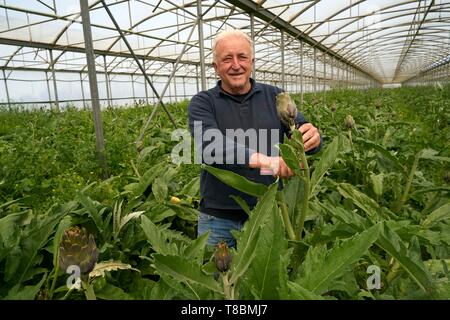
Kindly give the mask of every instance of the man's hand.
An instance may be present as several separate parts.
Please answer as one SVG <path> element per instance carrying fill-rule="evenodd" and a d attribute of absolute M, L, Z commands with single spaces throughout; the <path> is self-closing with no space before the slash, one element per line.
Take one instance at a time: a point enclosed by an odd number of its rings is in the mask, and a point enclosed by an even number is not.
<path fill-rule="evenodd" d="M 300 126 L 298 130 L 302 133 L 305 151 L 306 152 L 315 148 L 319 146 L 320 144 L 320 135 L 317 128 L 315 127 L 310 123 L 306 123 L 301 126 Z"/>
<path fill-rule="evenodd" d="M 265 155 L 261 153 L 254 153 L 250 158 L 250 168 L 261 168 L 261 174 L 272 175 L 276 177 L 286 178 L 295 175 L 292 171 L 286 164 L 282 157 L 270 157 Z"/>

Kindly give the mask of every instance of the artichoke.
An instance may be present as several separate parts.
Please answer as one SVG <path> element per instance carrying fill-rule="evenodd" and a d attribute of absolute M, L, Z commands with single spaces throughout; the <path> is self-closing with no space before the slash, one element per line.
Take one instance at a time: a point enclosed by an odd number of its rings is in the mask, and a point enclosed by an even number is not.
<path fill-rule="evenodd" d="M 214 261 L 217 268 L 220 272 L 226 272 L 230 267 L 232 259 L 232 255 L 229 252 L 226 242 L 222 241 L 217 244 L 216 249 L 214 253 Z"/>
<path fill-rule="evenodd" d="M 277 113 L 279 118 L 286 126 L 290 128 L 290 127 L 294 126 L 294 121 L 296 117 L 297 113 L 297 108 L 295 104 L 288 93 L 282 92 L 277 95 L 276 98 Z"/>
<path fill-rule="evenodd" d="M 62 271 L 66 272 L 67 268 L 72 265 L 79 267 L 82 279 L 87 277 L 89 273 L 93 270 L 98 258 L 99 252 L 96 245 L 95 240 L 92 234 L 88 234 L 85 228 L 76 227 L 71 227 L 65 231 L 62 237 L 59 249 L 59 266 Z"/>
<path fill-rule="evenodd" d="M 355 122 L 352 116 L 351 115 L 347 115 L 344 121 L 344 123 L 346 127 L 346 128 L 350 129 L 354 128 L 355 124 Z"/>
<path fill-rule="evenodd" d="M 330 109 L 333 113 L 336 112 L 337 108 L 335 103 L 333 103 Z"/>

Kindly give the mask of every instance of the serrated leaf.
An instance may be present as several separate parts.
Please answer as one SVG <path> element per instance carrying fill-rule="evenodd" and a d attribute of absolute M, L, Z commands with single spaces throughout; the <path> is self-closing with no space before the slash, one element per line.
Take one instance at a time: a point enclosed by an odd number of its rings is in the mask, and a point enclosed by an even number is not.
<path fill-rule="evenodd" d="M 254 257 L 257 240 L 259 235 L 260 227 L 264 224 L 267 217 L 275 204 L 275 199 L 278 183 L 275 183 L 270 186 L 267 193 L 259 200 L 255 208 L 251 213 L 241 232 L 239 234 L 237 238 L 237 252 L 233 260 L 231 267 L 233 271 L 230 283 L 234 283 L 238 278 L 244 274 Z"/>
<path fill-rule="evenodd" d="M 353 186 L 347 183 L 340 183 L 338 186 L 339 193 L 346 198 L 352 199 L 355 204 L 370 216 L 374 216 L 377 212 L 379 205 L 371 198 L 357 189 Z"/>
<path fill-rule="evenodd" d="M 334 163 L 338 154 L 338 147 L 340 143 L 340 139 L 338 135 L 333 140 L 325 149 L 321 155 L 319 163 L 316 166 L 312 174 L 311 179 L 311 187 L 310 198 L 314 196 L 318 191 L 317 187 L 325 174 L 332 166 Z"/>
<path fill-rule="evenodd" d="M 194 240 L 185 248 L 183 253 L 185 258 L 195 261 L 200 266 L 203 262 L 203 258 L 206 245 L 209 236 L 209 232 L 206 232 L 198 237 L 198 238 Z"/>
<path fill-rule="evenodd" d="M 311 254 L 309 251 L 302 266 L 302 271 L 295 282 L 307 289 L 317 294 L 322 294 L 333 288 L 333 281 L 342 276 L 350 265 L 354 263 L 360 259 L 377 239 L 380 232 L 380 225 L 376 224 L 367 230 L 348 239 L 337 246 L 335 246 L 328 252 L 324 251 L 325 246 L 320 246 L 319 249 L 311 248 Z M 315 253 L 318 249 L 319 252 Z M 320 259 L 316 257 L 322 257 Z"/>
<path fill-rule="evenodd" d="M 377 151 L 392 163 L 399 172 L 403 172 L 403 167 L 399 160 L 387 150 L 384 147 L 366 139 L 361 138 L 357 137 L 354 137 L 354 140 L 361 143 L 366 146 L 367 149 L 374 149 Z"/>
<path fill-rule="evenodd" d="M 264 195 L 267 190 L 267 186 L 263 184 L 253 182 L 229 170 L 225 170 L 210 166 L 206 165 L 202 165 L 202 168 L 211 174 L 224 183 L 240 191 L 248 194 L 253 196 L 260 197 Z"/>
<path fill-rule="evenodd" d="M 222 289 L 212 276 L 208 276 L 201 271 L 201 267 L 178 255 L 170 255 L 154 254 L 153 257 L 155 261 L 154 265 L 158 273 L 168 275 L 179 281 L 183 282 L 187 284 L 193 283 L 219 293 L 223 293 Z"/>
<path fill-rule="evenodd" d="M 298 158 L 293 147 L 288 144 L 279 144 L 278 147 L 280 151 L 282 157 L 286 164 L 296 175 L 303 176 Z"/>
<path fill-rule="evenodd" d="M 288 280 L 287 285 L 290 291 L 289 296 L 294 299 L 299 300 L 323 300 L 325 299 L 321 296 L 303 287 L 297 283 Z"/>
<path fill-rule="evenodd" d="M 145 216 L 141 216 L 141 225 L 148 240 L 153 249 L 158 253 L 165 254 L 174 254 L 178 253 L 178 249 L 175 243 L 171 243 L 169 240 L 169 237 L 166 230 L 163 227 L 157 226 L 150 220 Z"/>
<path fill-rule="evenodd" d="M 407 248 L 399 236 L 385 224 L 376 244 L 397 260 L 397 261 L 402 267 L 419 286 L 423 290 L 430 293 L 434 291 L 435 287 L 428 271 L 425 267 L 422 261 L 414 260 L 411 258 Z"/>
<path fill-rule="evenodd" d="M 273 205 L 266 223 L 261 227 L 261 231 L 255 251 L 255 256 L 246 274 L 245 281 L 249 284 L 248 287 L 252 287 L 253 293 L 257 299 L 280 299 L 287 291 L 286 283 L 288 279 L 286 271 L 287 267 L 285 259 L 279 258 L 287 254 L 288 247 L 288 243 L 284 235 L 284 227 L 277 207 Z"/>
<path fill-rule="evenodd" d="M 423 227 L 427 227 L 431 225 L 436 222 L 446 219 L 450 218 L 450 203 L 447 203 L 435 210 L 431 213 L 423 220 L 422 225 Z"/>
<path fill-rule="evenodd" d="M 23 286 L 19 283 L 14 286 L 14 287 L 10 289 L 6 297 L 2 298 L 5 300 L 35 300 L 35 298 L 47 277 L 46 273 L 39 282 L 38 284 L 31 286 Z"/>
<path fill-rule="evenodd" d="M 167 198 L 168 189 L 167 185 L 164 180 L 164 179 L 158 177 L 158 178 L 155 179 L 152 185 L 152 191 L 157 201 L 162 202 Z"/>
<path fill-rule="evenodd" d="M 105 277 L 105 272 L 115 271 L 122 270 L 131 270 L 139 272 L 141 271 L 139 270 L 131 267 L 131 265 L 120 262 L 110 261 L 105 261 L 107 262 L 102 262 L 98 263 L 95 265 L 93 270 L 89 273 L 89 277 L 91 278 L 100 277 Z"/>

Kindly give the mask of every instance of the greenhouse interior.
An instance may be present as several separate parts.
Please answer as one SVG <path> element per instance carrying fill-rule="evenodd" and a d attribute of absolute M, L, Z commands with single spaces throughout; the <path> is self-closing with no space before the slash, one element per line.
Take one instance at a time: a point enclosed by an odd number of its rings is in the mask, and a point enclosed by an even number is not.
<path fill-rule="evenodd" d="M 289 300 L 450 300 L 450 0 L 1 0 L 0 11 L 0 300 Z M 267 151 L 251 134 L 274 128 L 279 136 Z M 253 305 L 222 309 L 232 315 L 255 315 Z M 202 309 L 186 310 L 182 303 L 172 310 L 173 315 L 200 314 Z M 246 154 L 242 163 L 219 157 L 231 147 L 232 160 Z M 201 121 L 200 129 L 212 129 L 197 140 L 196 121 Z M 215 229 L 220 226 L 226 229 L 226 237 Z"/>

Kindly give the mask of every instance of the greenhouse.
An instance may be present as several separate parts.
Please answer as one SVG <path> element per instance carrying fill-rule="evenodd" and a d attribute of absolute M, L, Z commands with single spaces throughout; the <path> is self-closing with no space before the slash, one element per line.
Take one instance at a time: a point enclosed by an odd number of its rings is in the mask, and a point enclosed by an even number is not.
<path fill-rule="evenodd" d="M 2 0 L 0 9 L 0 300 L 357 300 L 450 299 L 450 0 L 89 0 Z M 229 241 L 215 229 L 225 219 Z M 197 140 L 198 121 L 201 129 L 212 129 Z M 268 150 L 260 134 L 270 135 Z"/>

